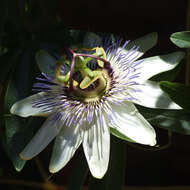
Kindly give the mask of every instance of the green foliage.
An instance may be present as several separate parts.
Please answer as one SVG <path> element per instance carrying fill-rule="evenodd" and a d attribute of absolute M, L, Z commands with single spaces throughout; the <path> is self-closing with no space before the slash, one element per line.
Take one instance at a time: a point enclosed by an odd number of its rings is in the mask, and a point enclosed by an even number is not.
<path fill-rule="evenodd" d="M 33 74 L 33 70 L 31 69 L 33 66 L 32 58 L 30 53 L 28 52 L 23 52 L 25 53 L 20 56 L 18 56 L 14 63 L 14 66 L 11 67 L 11 76 L 8 81 L 8 84 L 5 97 L 4 112 L 3 119 L 4 117 L 5 129 L 5 135 L 2 140 L 5 150 L 12 161 L 14 166 L 17 171 L 21 171 L 24 166 L 25 162 L 21 158 L 20 160 L 19 154 L 22 150 L 33 134 L 31 124 L 32 126 L 33 119 L 31 118 L 24 119 L 22 118 L 10 115 L 10 111 L 9 111 L 12 105 L 17 101 L 28 95 L 31 91 L 32 82 Z"/>
<path fill-rule="evenodd" d="M 160 81 L 160 86 L 162 90 L 166 92 L 170 97 L 172 100 L 178 104 L 187 111 L 190 112 L 190 86 L 188 86 L 178 83 L 174 83 L 166 81 L 162 81 L 161 83 Z"/>
<path fill-rule="evenodd" d="M 176 45 L 181 48 L 190 48 L 190 31 L 183 31 L 185 32 L 180 32 L 174 33 L 171 35 L 170 40 Z"/>
<path fill-rule="evenodd" d="M 140 112 L 153 126 L 168 130 L 170 130 L 177 133 L 188 135 L 190 135 L 190 124 L 189 126 L 190 120 L 190 114 L 186 112 L 183 110 L 174 110 L 156 109 L 146 108 L 142 106 L 136 105 L 136 106 Z"/>
<path fill-rule="evenodd" d="M 41 54 L 45 54 L 46 51 L 57 58 L 61 55 L 64 47 L 84 47 L 93 48 L 94 46 L 102 46 L 103 43 L 102 38 L 103 34 L 71 29 L 64 24 L 61 20 L 57 19 L 56 15 L 57 1 L 48 0 L 46 1 L 20 1 L 2 0 L 0 8 L 0 95 L 5 100 L 1 101 L 4 107 L 1 111 L 0 125 L 1 133 L 1 143 L 9 158 L 17 171 L 21 171 L 25 165 L 26 161 L 20 159 L 19 154 L 32 137 L 36 127 L 40 127 L 42 122 L 36 118 L 23 118 L 11 115 L 9 111 L 12 105 L 17 101 L 31 94 L 32 85 L 36 76 L 42 71 L 48 73 L 49 67 L 47 68 L 48 58 L 44 56 L 44 64 L 40 66 L 40 71 L 35 60 L 36 51 L 41 50 Z M 136 106 L 142 115 L 153 125 L 164 129 L 183 134 L 190 135 L 190 104 L 189 96 L 190 94 L 190 87 L 181 84 L 166 82 L 174 80 L 184 63 L 180 63 L 175 69 L 165 72 L 153 77 L 152 80 L 158 81 L 167 80 L 160 83 L 162 89 L 178 104 L 186 110 L 161 110 L 146 108 L 140 106 Z M 102 180 L 90 179 L 89 190 L 111 190 L 122 189 L 124 181 L 126 157 L 125 141 L 135 143 L 135 142 L 115 129 L 111 128 L 111 147 L 110 162 L 108 172 Z M 84 156 L 80 154 L 71 174 L 67 188 L 69 190 L 81 189 L 88 173 L 88 166 Z M 135 45 L 139 47 L 140 54 L 148 50 L 157 43 L 157 33 L 151 33 L 130 43 L 125 50 L 128 50 Z M 190 48 L 190 32 L 179 32 L 172 34 L 171 39 L 173 43 L 182 48 Z M 114 42 L 114 35 L 109 34 L 112 38 Z M 2 172 L 7 172 L 0 169 L 0 177 Z M 175 58 L 175 56 L 170 56 L 170 58 Z"/>

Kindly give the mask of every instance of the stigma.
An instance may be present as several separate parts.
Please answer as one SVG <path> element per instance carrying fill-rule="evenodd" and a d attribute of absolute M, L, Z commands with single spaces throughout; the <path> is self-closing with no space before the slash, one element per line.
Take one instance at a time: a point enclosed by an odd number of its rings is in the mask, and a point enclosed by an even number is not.
<path fill-rule="evenodd" d="M 110 63 L 106 59 L 106 54 L 103 48 L 98 47 L 91 49 L 81 49 L 76 52 L 72 49 L 68 49 L 72 56 L 72 61 L 69 61 L 66 55 L 64 55 L 62 60 L 61 60 L 56 63 L 56 69 L 55 78 L 57 82 L 67 88 L 67 96 L 73 100 L 79 100 L 85 103 L 95 102 L 99 101 L 102 97 L 108 93 L 111 86 L 111 82 L 110 67 L 109 68 Z M 70 69 L 65 73 L 63 68 L 66 63 Z"/>

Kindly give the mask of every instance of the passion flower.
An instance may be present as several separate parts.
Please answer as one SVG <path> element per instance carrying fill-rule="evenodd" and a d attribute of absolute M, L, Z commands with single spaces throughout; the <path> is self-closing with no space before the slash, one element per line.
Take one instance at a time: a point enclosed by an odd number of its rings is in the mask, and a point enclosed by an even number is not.
<path fill-rule="evenodd" d="M 163 108 L 180 109 L 180 107 L 171 101 L 165 93 L 161 91 L 157 83 L 147 80 L 152 76 L 161 72 L 169 70 L 175 67 L 179 61 L 183 58 L 184 54 L 179 52 L 164 56 L 144 59 L 136 61 L 139 57 L 143 55 L 143 48 L 136 46 L 127 49 L 129 41 L 122 45 L 118 42 L 103 46 L 95 46 L 89 49 L 77 49 L 67 48 L 63 57 L 58 60 L 53 57 L 43 50 L 39 51 L 35 56 L 42 72 L 43 77 L 37 78 L 40 82 L 34 84 L 34 89 L 40 92 L 15 103 L 11 109 L 11 113 L 24 117 L 33 116 L 49 116 L 43 125 L 25 148 L 20 154 L 20 157 L 25 160 L 31 159 L 39 153 L 56 137 L 49 168 L 52 173 L 56 172 L 63 168 L 72 157 L 77 149 L 82 143 L 84 152 L 92 175 L 96 178 L 102 178 L 107 171 L 110 151 L 110 128 L 114 129 L 138 143 L 153 146 L 156 144 L 156 136 L 155 131 L 152 127 L 137 110 L 134 103 L 153 108 Z M 152 40 L 150 47 L 155 43 L 157 37 L 155 33 L 150 35 Z M 168 57 L 173 57 L 170 61 L 166 61 Z"/>

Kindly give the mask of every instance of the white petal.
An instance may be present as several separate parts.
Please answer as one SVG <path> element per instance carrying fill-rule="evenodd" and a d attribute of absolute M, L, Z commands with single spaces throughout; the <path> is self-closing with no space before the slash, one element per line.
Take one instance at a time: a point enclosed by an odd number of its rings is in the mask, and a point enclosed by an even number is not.
<path fill-rule="evenodd" d="M 142 90 L 140 91 L 142 92 L 137 92 L 131 95 L 135 96 L 134 97 L 138 99 L 138 100 L 133 101 L 133 102 L 143 106 L 151 108 L 168 109 L 181 109 L 181 107 L 173 102 L 166 93 L 161 90 L 159 86 L 159 83 L 147 80 L 144 84 L 138 86 L 138 89 Z"/>
<path fill-rule="evenodd" d="M 134 58 L 136 59 L 134 60 L 136 60 L 141 57 L 144 53 L 153 47 L 157 42 L 157 33 L 153 32 L 155 33 L 150 33 L 129 43 L 125 49 L 126 52 L 129 52 L 134 46 L 139 47 L 138 51 L 137 51 L 130 56 L 130 60 Z"/>
<path fill-rule="evenodd" d="M 149 145 L 154 146 L 156 143 L 156 135 L 154 130 L 150 124 L 146 121 L 142 115 L 141 115 L 133 104 L 129 102 L 127 102 L 123 105 L 110 104 L 113 110 L 112 113 L 113 120 L 110 125 L 112 127 L 116 129 L 121 133 L 122 133 L 131 139 L 141 144 Z"/>
<path fill-rule="evenodd" d="M 22 152 L 21 151 L 20 157 L 25 160 L 28 160 L 32 158 L 41 152 L 56 136 L 59 132 L 62 126 L 62 124 L 60 121 L 56 120 L 56 115 L 51 115 L 45 122 L 32 139 L 27 145 Z"/>
<path fill-rule="evenodd" d="M 41 92 L 37 94 L 35 94 L 19 101 L 14 104 L 13 105 L 10 110 L 11 113 L 22 117 L 35 116 L 45 116 L 43 115 L 48 116 L 46 115 L 50 114 L 50 112 L 46 112 L 41 108 L 43 107 L 38 108 L 33 106 L 34 101 L 39 100 L 39 99 L 44 97 L 46 94 L 45 92 Z"/>
<path fill-rule="evenodd" d="M 84 132 L 83 148 L 90 170 L 92 174 L 95 178 L 102 178 L 105 174 L 108 168 L 109 159 L 110 149 L 110 134 L 109 129 L 106 122 L 104 117 L 102 115 L 102 124 L 99 123 L 99 120 L 97 121 Z"/>
<path fill-rule="evenodd" d="M 138 66 L 140 67 L 139 71 L 141 74 L 139 78 L 138 77 L 136 82 L 142 83 L 153 76 L 159 73 L 167 71 L 172 69 L 176 67 L 180 61 L 184 58 L 184 52 L 176 52 L 165 55 L 157 56 L 156 56 L 148 58 L 143 59 L 143 62 Z"/>
<path fill-rule="evenodd" d="M 45 50 L 41 50 L 37 52 L 36 55 L 36 60 L 39 67 L 40 71 L 51 76 L 54 76 L 55 74 L 55 68 L 54 70 L 57 60 L 53 57 L 46 51 Z"/>
<path fill-rule="evenodd" d="M 81 143 L 82 141 L 82 137 L 79 130 L 79 125 L 76 126 L 72 125 L 70 126 L 64 126 L 60 133 L 56 138 L 50 163 L 49 169 L 51 173 L 53 173 L 57 172 L 64 167 L 73 156 L 75 152 Z"/>

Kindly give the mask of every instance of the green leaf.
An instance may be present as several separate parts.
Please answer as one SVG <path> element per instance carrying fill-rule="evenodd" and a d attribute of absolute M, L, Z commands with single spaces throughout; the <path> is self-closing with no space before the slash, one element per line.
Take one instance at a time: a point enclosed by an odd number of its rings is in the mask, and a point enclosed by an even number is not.
<path fill-rule="evenodd" d="M 190 112 L 190 86 L 188 86 L 178 83 L 174 83 L 166 81 L 162 81 L 161 83 L 160 81 L 160 86 L 163 91 L 167 93 L 172 100 L 185 109 L 189 112 Z"/>
<path fill-rule="evenodd" d="M 90 179 L 89 190 L 122 190 L 124 185 L 125 174 L 126 156 L 126 145 L 124 142 L 117 138 L 113 136 L 112 135 L 111 141 L 111 145 L 110 158 L 109 167 L 107 172 L 103 178 L 104 179 L 98 180 L 96 179 L 91 177 Z"/>
<path fill-rule="evenodd" d="M 55 76 L 55 69 L 57 60 L 46 51 L 45 50 L 41 50 L 37 52 L 36 55 L 36 61 L 39 68 L 41 72 L 42 72 L 51 76 Z"/>
<path fill-rule="evenodd" d="M 129 142 L 136 142 L 133 140 L 121 133 L 117 130 L 113 128 L 110 128 L 110 131 L 112 135 L 116 136 L 116 137 Z"/>
<path fill-rule="evenodd" d="M 17 171 L 21 171 L 23 168 L 26 162 L 26 161 L 20 159 L 19 154 L 24 148 L 24 147 L 26 144 L 31 138 L 33 134 L 34 133 L 29 132 L 30 127 L 32 120 L 32 118 L 28 119 L 19 118 L 15 116 L 10 116 L 12 117 L 8 117 L 5 119 L 6 133 L 5 132 L 6 137 L 4 145 L 4 147 L 9 157 L 12 161 L 14 166 Z"/>
<path fill-rule="evenodd" d="M 183 31 L 185 32 L 180 32 L 174 33 L 171 35 L 170 40 L 176 45 L 181 48 L 190 48 L 190 31 Z"/>
<path fill-rule="evenodd" d="M 32 82 L 33 70 L 34 66 L 35 66 L 33 58 L 32 58 L 30 53 L 26 51 L 21 55 L 23 56 L 19 58 L 16 63 L 17 63 L 13 73 L 9 80 L 7 90 L 5 96 L 5 100 L 4 111 L 5 115 L 4 119 L 5 123 L 5 137 L 2 142 L 6 151 L 14 166 L 17 171 L 21 171 L 26 161 L 20 159 L 19 154 L 30 139 L 33 133 L 31 132 L 32 128 L 31 126 L 32 122 L 31 118 L 24 119 L 10 114 L 9 110 L 13 104 L 14 103 L 19 100 L 28 95 L 29 95 L 33 81 Z"/>
<path fill-rule="evenodd" d="M 148 108 L 138 105 L 136 105 L 136 106 L 141 114 L 153 125 L 156 127 L 157 127 L 175 132 L 182 134 L 190 135 L 190 114 L 183 110 L 174 110 L 158 109 L 154 109 Z"/>
<path fill-rule="evenodd" d="M 83 185 L 88 173 L 88 165 L 85 158 L 84 154 L 81 151 L 81 155 L 78 157 L 76 162 L 73 168 L 70 178 L 67 188 L 67 190 L 82 190 Z"/>

